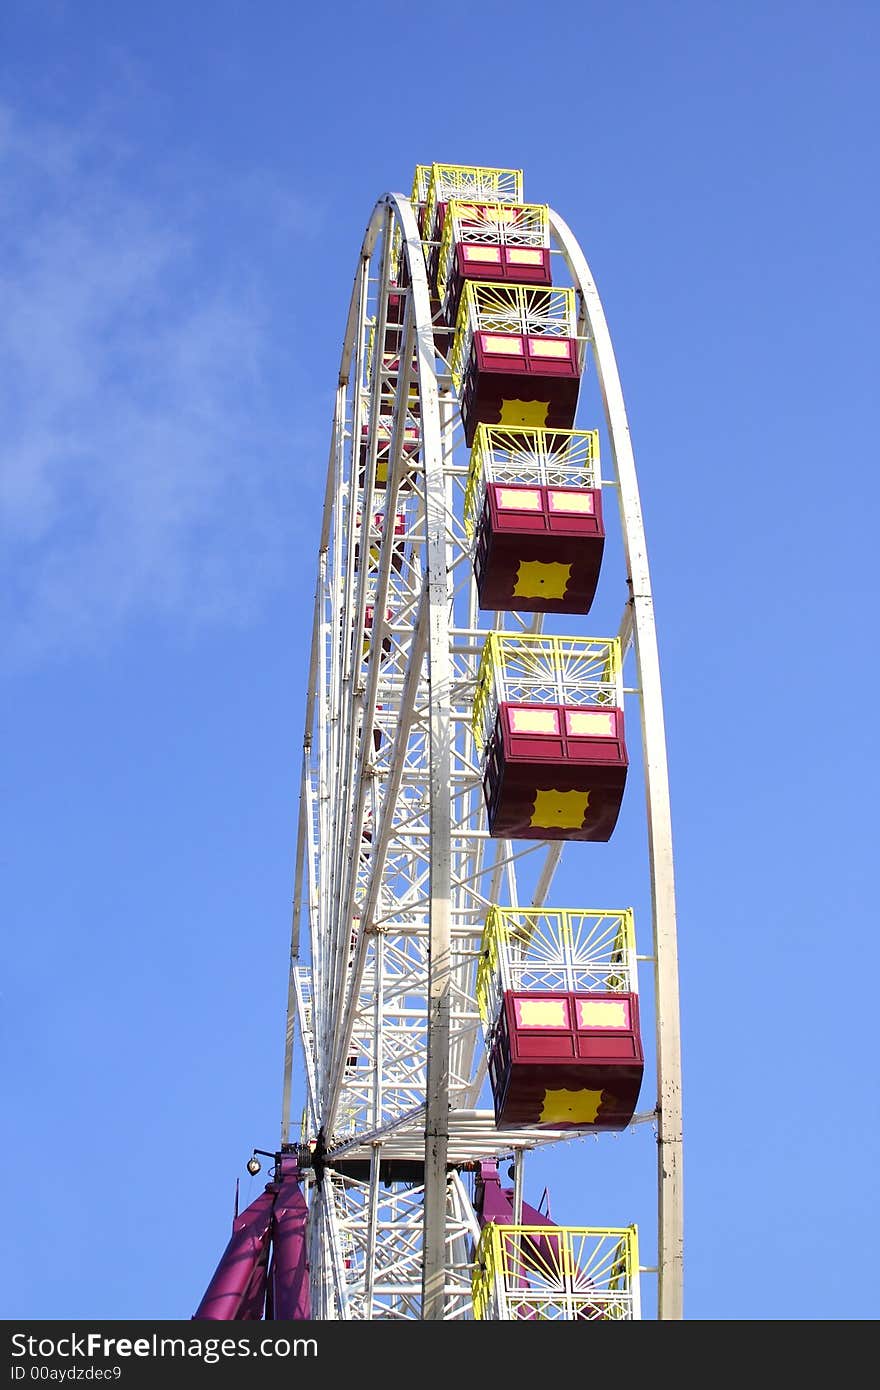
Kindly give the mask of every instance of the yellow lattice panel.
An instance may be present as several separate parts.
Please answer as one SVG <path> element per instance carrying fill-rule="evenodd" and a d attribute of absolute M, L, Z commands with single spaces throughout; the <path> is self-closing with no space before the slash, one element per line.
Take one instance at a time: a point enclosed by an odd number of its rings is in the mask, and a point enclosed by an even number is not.
<path fill-rule="evenodd" d="M 464 517 L 468 537 L 473 538 L 481 510 L 486 484 L 493 483 L 554 486 L 591 489 L 600 486 L 600 454 L 599 431 L 556 430 L 503 427 L 478 424 L 474 438 L 465 490 Z"/>
<path fill-rule="evenodd" d="M 575 293 L 571 288 L 517 285 L 501 282 L 470 280 L 465 283 L 458 311 L 450 365 L 456 390 L 460 389 L 467 365 L 473 333 L 479 331 L 487 333 L 516 334 L 548 340 L 577 337 L 577 319 Z"/>
<path fill-rule="evenodd" d="M 633 1320 L 641 1318 L 637 1228 L 568 1227 L 548 1225 L 500 1225 L 490 1221 L 482 1230 L 472 1275 L 473 1310 L 475 1319 L 512 1320 Z"/>
<path fill-rule="evenodd" d="M 523 170 L 435 163 L 430 167 L 425 198 L 424 230 L 426 238 L 431 236 L 438 204 L 448 204 L 451 199 L 462 199 L 493 203 L 523 203 Z M 419 180 L 418 165 L 414 189 Z"/>
<path fill-rule="evenodd" d="M 529 250 L 549 248 L 550 243 L 549 210 L 548 205 L 481 203 L 454 198 L 449 202 L 441 236 L 439 257 L 438 284 L 441 294 L 453 267 L 454 248 L 457 243 L 466 243 L 470 245 L 504 246 Z"/>
<path fill-rule="evenodd" d="M 564 637 L 493 631 L 487 635 L 478 671 L 471 729 L 478 747 L 482 747 L 490 734 L 493 714 L 499 703 L 506 701 L 531 704 L 611 705 L 622 708 L 622 650 L 619 638 Z"/>
<path fill-rule="evenodd" d="M 634 914 L 631 908 L 617 910 L 545 908 L 526 909 L 491 906 L 482 933 L 475 994 L 484 1024 L 493 1020 L 503 990 L 521 988 L 526 975 L 533 982 L 529 988 L 638 993 Z"/>

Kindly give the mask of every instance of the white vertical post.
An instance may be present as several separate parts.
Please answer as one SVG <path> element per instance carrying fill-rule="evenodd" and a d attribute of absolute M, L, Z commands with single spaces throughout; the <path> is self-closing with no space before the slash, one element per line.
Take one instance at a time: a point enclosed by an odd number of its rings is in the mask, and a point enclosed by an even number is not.
<path fill-rule="evenodd" d="M 424 256 L 414 215 L 409 202 L 390 194 L 398 213 L 409 270 L 416 334 L 420 396 L 422 453 L 425 476 L 430 716 L 430 785 L 431 830 L 427 1024 L 427 1052 L 422 1319 L 442 1320 L 445 1312 L 447 1196 L 447 1168 L 449 1133 L 449 1073 L 451 982 L 451 719 L 450 596 L 447 569 L 446 508 L 442 439 L 430 300 Z"/>

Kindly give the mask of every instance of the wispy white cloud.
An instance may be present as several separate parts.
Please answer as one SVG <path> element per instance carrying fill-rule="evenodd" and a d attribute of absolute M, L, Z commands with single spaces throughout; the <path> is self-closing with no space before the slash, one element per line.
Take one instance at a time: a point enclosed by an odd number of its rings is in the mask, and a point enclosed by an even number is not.
<path fill-rule="evenodd" d="M 270 409 L 262 369 L 269 346 L 269 313 L 256 284 L 225 276 L 189 215 L 169 196 L 148 195 L 133 173 L 131 154 L 84 130 L 24 127 L 10 111 L 0 110 L 0 172 L 7 195 L 0 213 L 0 537 L 4 554 L 1 601 L 7 651 L 27 658 L 105 637 L 121 622 L 148 612 L 185 622 L 245 619 L 278 576 L 293 521 L 293 495 L 283 483 L 293 444 Z"/>

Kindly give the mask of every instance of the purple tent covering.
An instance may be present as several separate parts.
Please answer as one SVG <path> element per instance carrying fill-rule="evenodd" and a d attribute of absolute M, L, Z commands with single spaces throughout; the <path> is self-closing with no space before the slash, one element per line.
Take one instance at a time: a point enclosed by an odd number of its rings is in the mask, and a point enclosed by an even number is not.
<path fill-rule="evenodd" d="M 194 1320 L 259 1320 L 264 1316 L 276 1320 L 310 1320 L 309 1278 L 306 1247 L 307 1204 L 300 1189 L 301 1173 L 295 1158 L 282 1155 L 276 1168 L 277 1181 L 266 1185 L 264 1192 L 233 1222 L 233 1233 L 195 1314 Z"/>

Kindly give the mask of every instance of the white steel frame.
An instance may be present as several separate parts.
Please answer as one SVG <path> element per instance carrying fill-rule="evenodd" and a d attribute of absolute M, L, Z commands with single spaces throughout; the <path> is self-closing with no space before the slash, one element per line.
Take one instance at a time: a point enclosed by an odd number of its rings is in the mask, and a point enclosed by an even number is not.
<path fill-rule="evenodd" d="M 472 1318 L 469 1268 L 480 1232 L 457 1166 L 512 1153 L 511 1135 L 496 1131 L 492 1111 L 474 1109 L 486 1076 L 475 977 L 486 912 L 503 897 L 518 908 L 517 868 L 526 856 L 538 856 L 529 906 L 545 906 L 563 846 L 560 842 L 506 842 L 489 837 L 471 719 L 483 644 L 463 506 L 467 473 L 451 375 L 437 362 L 424 254 L 413 206 L 394 192 L 376 202 L 361 249 L 343 344 L 319 546 L 304 738 L 282 1109 L 282 1143 L 314 1141 L 322 1179 L 309 1188 L 313 1316 L 325 1318 Z M 635 470 L 618 375 L 602 308 L 585 261 L 569 229 L 550 209 L 551 229 L 577 289 L 578 336 L 591 347 L 605 404 L 630 580 L 619 635 L 624 652 L 633 644 L 638 667 L 651 877 L 656 1008 L 658 1172 L 658 1313 L 664 1319 L 683 1316 L 680 1068 L 674 884 L 663 712 L 649 575 Z M 384 344 L 398 256 L 408 271 L 398 367 L 392 375 L 378 350 L 367 372 L 369 344 Z M 379 422 L 394 394 L 387 487 L 374 485 Z M 296 1033 L 302 1042 L 306 1096 L 302 1135 L 291 1128 Z M 423 1182 L 389 1189 L 382 1173 L 389 1161 L 422 1164 Z M 516 1152 L 572 1139 L 569 1133 L 536 1129 L 516 1132 Z M 404 430 L 415 423 L 421 432 L 421 450 L 415 472 L 404 452 Z M 404 519 L 404 525 L 364 526 L 378 512 Z M 300 959 L 305 924 L 309 960 Z"/>

